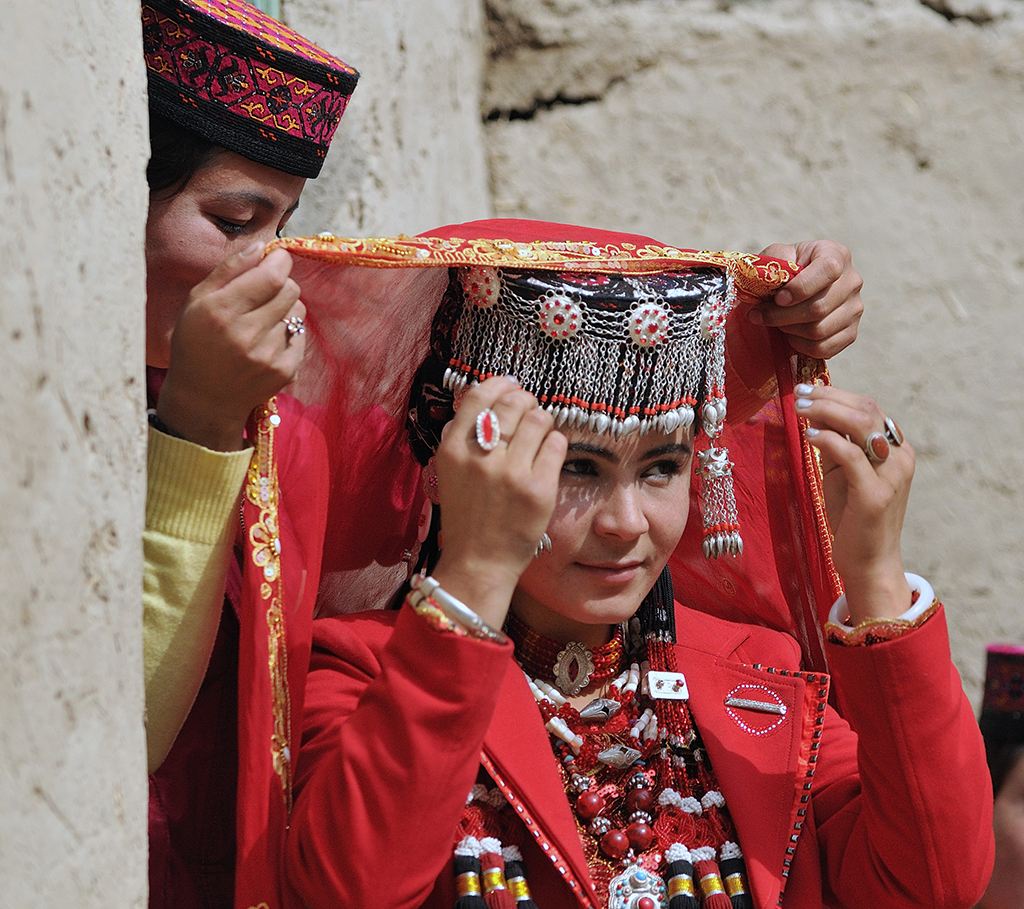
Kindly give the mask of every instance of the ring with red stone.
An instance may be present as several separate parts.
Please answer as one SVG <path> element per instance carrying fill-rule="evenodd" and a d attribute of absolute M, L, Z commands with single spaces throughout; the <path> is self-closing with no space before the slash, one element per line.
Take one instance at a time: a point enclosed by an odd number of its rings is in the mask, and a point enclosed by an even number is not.
<path fill-rule="evenodd" d="M 864 451 L 869 461 L 874 464 L 880 464 L 884 462 L 888 459 L 891 450 L 889 441 L 886 437 L 885 433 L 875 431 L 868 436 L 864 445 Z"/>
<path fill-rule="evenodd" d="M 501 440 L 500 422 L 496 413 L 487 407 L 477 415 L 475 423 L 475 435 L 476 441 L 480 448 L 487 452 L 493 451 L 498 445 Z"/>

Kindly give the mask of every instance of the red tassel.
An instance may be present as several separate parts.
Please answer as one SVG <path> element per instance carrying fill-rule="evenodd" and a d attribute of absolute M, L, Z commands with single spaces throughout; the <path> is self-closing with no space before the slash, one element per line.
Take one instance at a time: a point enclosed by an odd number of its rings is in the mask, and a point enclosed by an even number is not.
<path fill-rule="evenodd" d="M 726 891 L 719 867 L 714 858 L 714 850 L 709 848 L 699 848 L 692 850 L 693 858 L 698 859 L 695 863 L 695 874 L 702 896 L 702 909 L 732 909 L 732 905 Z M 706 852 L 711 852 L 712 857 L 706 857 Z"/>
<path fill-rule="evenodd" d="M 482 871 L 481 876 L 484 894 L 484 901 L 488 909 L 516 909 L 515 900 L 508 888 L 505 873 L 505 863 L 501 853 L 501 844 L 497 839 L 489 837 L 483 839 L 480 844 L 482 849 L 480 861 Z"/>
<path fill-rule="evenodd" d="M 674 842 L 694 843 L 697 833 L 697 823 L 693 815 L 684 812 L 673 806 L 665 806 L 655 818 L 653 827 L 663 848 Z"/>

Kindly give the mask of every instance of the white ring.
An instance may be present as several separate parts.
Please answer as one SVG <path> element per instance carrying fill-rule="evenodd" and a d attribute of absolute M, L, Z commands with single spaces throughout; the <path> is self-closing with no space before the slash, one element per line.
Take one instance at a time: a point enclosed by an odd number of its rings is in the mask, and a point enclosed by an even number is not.
<path fill-rule="evenodd" d="M 933 603 L 935 599 L 935 593 L 929 582 L 922 577 L 905 571 L 905 578 L 911 590 L 918 593 L 918 599 L 904 612 L 895 618 L 900 621 L 913 622 L 923 614 Z M 838 626 L 848 633 L 852 633 L 855 629 L 844 621 L 848 611 L 846 595 L 842 594 L 831 607 L 827 622 Z"/>

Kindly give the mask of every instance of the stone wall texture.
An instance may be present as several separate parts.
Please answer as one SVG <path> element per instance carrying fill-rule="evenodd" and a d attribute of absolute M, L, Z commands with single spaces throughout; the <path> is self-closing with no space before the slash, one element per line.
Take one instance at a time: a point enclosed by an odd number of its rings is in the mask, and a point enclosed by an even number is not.
<path fill-rule="evenodd" d="M 142 242 L 146 205 L 145 85 L 137 1 L 77 0 L 56 4 L 14 0 L 5 4 L 0 49 L 5 71 L 0 91 L 0 339 L 4 363 L 0 408 L 4 430 L 0 440 L 0 563 L 5 589 L 0 601 L 0 802 L 4 832 L 0 840 L 0 907 L 142 907 L 145 903 L 146 782 L 141 659 L 141 533 L 144 493 L 143 303 L 145 290 Z"/>
<path fill-rule="evenodd" d="M 494 212 L 635 230 L 678 245 L 757 250 L 772 242 L 827 236 L 849 244 L 865 280 L 866 312 L 858 344 L 833 362 L 833 381 L 872 394 L 901 421 L 919 456 L 905 548 L 907 566 L 929 578 L 949 606 L 956 660 L 975 701 L 979 695 L 987 641 L 1024 641 L 1022 531 L 1024 451 L 1024 309 L 1020 304 L 1024 256 L 1024 3 L 959 0 L 601 0 L 488 0 L 489 49 L 483 101 Z"/>
<path fill-rule="evenodd" d="M 480 109 L 484 70 L 484 12 L 478 0 L 430 0 L 375 2 L 364 0 L 284 0 L 283 15 L 289 25 L 341 56 L 360 71 L 361 78 L 321 175 L 304 195 L 302 206 L 289 224 L 289 231 L 298 234 L 330 230 L 338 234 L 360 236 L 422 231 L 437 226 L 488 216 L 491 207 Z"/>

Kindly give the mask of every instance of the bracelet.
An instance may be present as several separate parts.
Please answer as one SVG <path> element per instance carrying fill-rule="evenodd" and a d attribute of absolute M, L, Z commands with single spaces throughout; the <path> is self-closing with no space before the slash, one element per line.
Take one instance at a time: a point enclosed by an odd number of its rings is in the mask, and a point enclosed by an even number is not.
<path fill-rule="evenodd" d="M 848 613 L 846 595 L 840 596 L 831 608 L 826 625 L 826 634 L 830 641 L 845 644 L 880 643 L 894 638 L 927 620 L 939 606 L 933 589 L 927 580 L 917 575 L 907 572 L 905 577 L 912 592 L 912 605 L 898 617 L 888 618 L 873 618 L 862 621 L 855 627 L 848 625 L 845 619 Z"/>
<path fill-rule="evenodd" d="M 405 600 L 416 614 L 422 618 L 436 631 L 443 633 L 453 633 L 460 636 L 468 636 L 467 630 L 444 615 L 433 601 L 417 595 L 410 591 Z"/>
<path fill-rule="evenodd" d="M 474 611 L 443 589 L 434 577 L 414 575 L 410 582 L 411 587 L 410 602 L 415 610 L 424 602 L 437 609 L 448 619 L 465 630 L 469 635 L 499 644 L 507 643 L 509 639 L 502 631 L 493 629 Z"/>
<path fill-rule="evenodd" d="M 464 636 L 468 635 L 468 631 L 462 626 L 455 623 L 442 612 L 434 600 L 424 596 L 420 590 L 410 589 L 406 597 L 406 601 L 411 608 L 433 628 L 437 631 Z"/>

